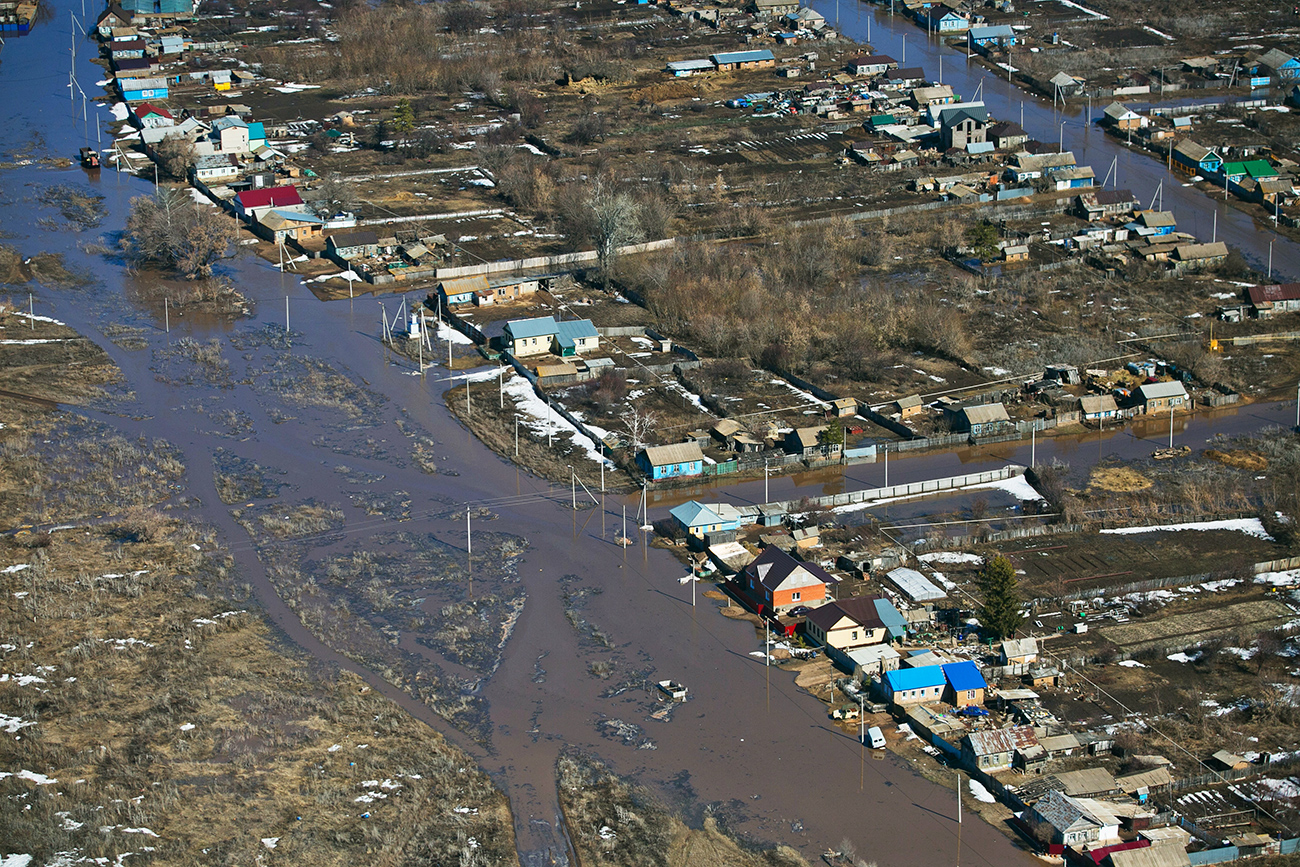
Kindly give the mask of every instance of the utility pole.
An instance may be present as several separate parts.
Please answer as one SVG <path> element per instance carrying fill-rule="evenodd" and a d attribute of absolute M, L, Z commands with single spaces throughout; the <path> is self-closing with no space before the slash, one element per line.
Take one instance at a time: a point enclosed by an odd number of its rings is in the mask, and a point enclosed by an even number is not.
<path fill-rule="evenodd" d="M 165 297 L 164 301 L 165 321 L 165 330 L 168 334 L 170 330 L 169 325 L 169 299 Z"/>
<path fill-rule="evenodd" d="M 472 544 L 470 504 L 467 501 L 466 506 L 467 553 L 467 569 L 469 592 L 469 597 L 473 599 L 472 568 Z"/>
<path fill-rule="evenodd" d="M 765 458 L 765 475 L 764 502 L 765 504 L 770 503 L 768 479 L 769 479 L 769 459 Z"/>
<path fill-rule="evenodd" d="M 1036 468 L 1036 427 L 1031 427 L 1031 463 L 1030 465 L 1031 469 Z"/>
<path fill-rule="evenodd" d="M 570 464 L 568 467 L 571 472 L 571 509 L 576 512 L 576 475 L 573 467 Z"/>
<path fill-rule="evenodd" d="M 888 474 L 888 451 L 886 446 L 884 449 L 884 487 L 889 487 Z"/>
<path fill-rule="evenodd" d="M 30 330 L 34 331 L 34 324 L 35 320 L 34 313 L 34 307 L 33 294 L 29 291 L 29 322 Z"/>
<path fill-rule="evenodd" d="M 514 416 L 515 424 L 515 457 L 518 457 L 519 451 L 519 416 L 517 412 Z"/>
<path fill-rule="evenodd" d="M 1170 427 L 1169 446 L 1172 450 L 1174 435 L 1174 403 L 1171 397 L 1170 404 Z"/>

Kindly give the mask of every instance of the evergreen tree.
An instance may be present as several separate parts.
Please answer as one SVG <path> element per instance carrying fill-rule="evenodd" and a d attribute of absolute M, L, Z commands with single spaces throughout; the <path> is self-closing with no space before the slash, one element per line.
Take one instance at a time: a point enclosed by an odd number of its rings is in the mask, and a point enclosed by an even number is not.
<path fill-rule="evenodd" d="M 837 420 L 825 428 L 819 436 L 820 442 L 829 445 L 838 445 L 843 446 L 845 441 L 845 432 L 841 423 Z"/>
<path fill-rule="evenodd" d="M 996 638 L 1003 639 L 1012 636 L 1024 619 L 1021 609 L 1021 599 L 1018 583 L 1013 566 L 1005 557 L 998 555 L 987 561 L 977 580 L 977 585 L 983 597 L 983 604 L 977 612 L 977 617 L 982 626 Z"/>
<path fill-rule="evenodd" d="M 403 98 L 398 103 L 395 109 L 392 123 L 394 128 L 401 132 L 408 132 L 415 128 L 415 115 L 411 105 L 407 99 Z"/>

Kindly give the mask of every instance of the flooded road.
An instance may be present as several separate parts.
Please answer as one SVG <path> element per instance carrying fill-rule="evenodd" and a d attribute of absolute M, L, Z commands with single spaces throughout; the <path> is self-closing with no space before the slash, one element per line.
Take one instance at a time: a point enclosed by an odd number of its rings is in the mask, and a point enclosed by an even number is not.
<path fill-rule="evenodd" d="M 379 304 L 371 299 L 320 304 L 297 279 L 247 255 L 231 259 L 221 268 L 254 303 L 252 317 L 232 323 L 141 306 L 159 287 L 87 246 L 98 234 L 33 220 L 35 191 L 53 184 L 77 184 L 105 196 L 107 241 L 123 225 L 131 196 L 151 194 L 151 185 L 123 175 L 31 165 L 0 171 L 0 226 L 24 256 L 54 251 L 91 280 L 86 288 L 34 288 L 36 314 L 54 316 L 95 339 L 123 370 L 126 385 L 89 413 L 124 433 L 165 438 L 183 452 L 193 519 L 212 524 L 270 617 L 289 640 L 327 663 L 353 670 L 471 753 L 510 797 L 524 863 L 566 863 L 566 842 L 556 814 L 555 761 L 570 745 L 597 753 L 616 770 L 650 786 L 697 825 L 708 814 L 755 842 L 788 842 L 811 858 L 847 836 L 867 858 L 888 866 L 929 865 L 956 855 L 958 832 L 953 790 L 927 782 L 897 757 L 871 761 L 785 674 L 749 654 L 761 647 L 750 625 L 720 617 L 701 595 L 693 608 L 677 562 L 663 551 L 614 544 L 624 500 L 609 497 L 604 509 L 570 510 L 569 493 L 527 476 L 480 445 L 445 411 L 437 376 L 413 377 L 408 365 L 391 364 L 377 338 Z M 408 693 L 389 685 L 378 667 L 355 663 L 304 623 L 277 569 L 315 564 L 362 549 L 392 550 L 397 532 L 427 537 L 448 560 L 466 563 L 475 585 L 436 588 L 469 599 L 518 592 L 526 600 L 490 676 L 439 657 L 403 636 L 401 647 L 420 662 L 438 665 L 483 715 L 485 738 L 450 724 Z M 57 4 L 53 22 L 6 46 L 0 70 L 0 150 L 67 157 L 90 136 L 67 97 L 68 5 Z M 276 504 L 334 504 L 343 515 L 342 528 L 281 542 L 251 535 L 236 517 Z M 909 481 L 1030 459 L 1027 442 L 890 460 L 890 481 Z M 224 506 L 213 469 L 231 454 L 269 469 L 286 486 L 274 501 L 257 497 Z M 1281 404 L 1177 421 L 1179 440 L 1198 443 L 1217 432 L 1243 432 L 1288 421 L 1289 408 Z M 822 477 L 814 474 L 771 480 L 773 499 L 821 493 L 830 486 L 875 487 L 884 466 L 867 465 Z M 962 830 L 962 863 L 1031 864 L 997 829 L 970 820 Z M 464 504 L 474 504 L 472 533 L 524 536 L 528 549 L 513 560 L 468 560 Z M 1089 437 L 1038 442 L 1038 461 L 1059 457 L 1082 467 L 1094 458 L 1094 443 Z M 170 353 L 182 337 L 218 342 L 224 364 L 185 366 Z M 1099 453 L 1139 455 L 1154 447 L 1135 428 L 1102 436 Z M 667 677 L 688 684 L 692 698 L 670 712 L 642 684 Z M 761 480 L 709 492 L 743 503 L 761 497 Z M 83 42 L 76 70 L 84 88 L 101 76 Z M 291 401 L 293 388 L 320 380 L 334 390 Z M 435 472 L 421 471 L 411 451 L 425 442 Z M 652 519 L 689 490 L 651 502 Z M 409 508 L 376 511 L 362 502 L 409 502 Z M 121 341 L 120 328 L 131 328 L 138 342 Z M 283 333 L 286 297 L 292 331 Z"/>
<path fill-rule="evenodd" d="M 1065 149 L 1073 151 L 1079 164 L 1092 166 L 1100 180 L 1106 177 L 1116 159 L 1117 175 L 1106 188 L 1128 188 L 1148 207 L 1163 179 L 1162 196 L 1165 209 L 1174 211 L 1180 231 L 1190 232 L 1206 243 L 1217 233 L 1217 240 L 1225 241 L 1262 272 L 1267 267 L 1269 242 L 1273 239 L 1273 272 L 1276 280 L 1294 280 L 1300 277 L 1300 245 L 1272 230 L 1271 221 L 1258 220 L 1224 203 L 1222 192 L 1214 197 L 1186 184 L 1188 179 L 1167 169 L 1162 161 L 1142 151 L 1130 150 L 1088 121 L 1088 107 L 1053 108 L 1052 101 L 1024 91 L 967 57 L 964 51 L 950 49 L 900 13 L 890 14 L 889 7 L 852 0 L 811 0 L 809 4 L 832 22 L 839 16 L 841 34 L 873 45 L 877 53 L 887 54 L 906 66 L 921 66 L 931 80 L 941 78 L 968 102 L 982 83 L 980 97 L 994 118 L 1019 122 L 1032 137 L 1047 143 L 1062 142 Z M 1091 104 L 1092 119 L 1099 118 L 1107 102 Z M 1187 101 L 1183 93 L 1169 102 Z M 1014 48 L 1010 65 L 1016 65 Z M 869 18 L 871 39 L 867 39 Z"/>

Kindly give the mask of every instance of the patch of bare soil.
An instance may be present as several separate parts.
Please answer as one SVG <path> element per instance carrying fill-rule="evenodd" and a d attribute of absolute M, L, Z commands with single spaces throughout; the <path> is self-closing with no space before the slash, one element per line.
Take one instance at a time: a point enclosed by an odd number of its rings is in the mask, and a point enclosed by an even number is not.
<path fill-rule="evenodd" d="M 1117 467 L 1097 467 L 1090 474 L 1087 487 L 1114 493 L 1129 493 L 1150 488 L 1154 483 L 1148 478 L 1133 468 L 1125 466 Z"/>
<path fill-rule="evenodd" d="M 1262 455 L 1246 450 L 1225 450 L 1209 449 L 1204 452 L 1204 457 L 1235 468 L 1255 472 L 1264 471 L 1268 466 L 1268 459 Z"/>

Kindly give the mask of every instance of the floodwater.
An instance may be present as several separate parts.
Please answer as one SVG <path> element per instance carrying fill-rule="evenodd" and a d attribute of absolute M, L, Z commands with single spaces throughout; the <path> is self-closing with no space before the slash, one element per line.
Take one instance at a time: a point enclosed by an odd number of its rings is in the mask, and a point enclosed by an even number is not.
<path fill-rule="evenodd" d="M 1080 165 L 1092 165 L 1099 179 L 1105 178 L 1115 162 L 1116 172 L 1107 188 L 1127 188 L 1149 206 L 1160 188 L 1165 209 L 1174 211 L 1180 228 L 1207 242 L 1214 237 L 1229 244 L 1261 272 L 1268 268 L 1270 241 L 1275 241 L 1272 254 L 1274 280 L 1295 280 L 1300 273 L 1300 244 L 1273 230 L 1271 220 L 1259 220 L 1225 204 L 1222 193 L 1215 197 L 1186 184 L 1188 179 L 1167 169 L 1163 161 L 1140 150 L 1130 150 L 1088 120 L 1089 106 L 1053 107 L 1051 100 L 1026 92 L 967 57 L 964 51 L 947 47 L 901 13 L 890 14 L 888 3 L 881 6 L 855 0 L 811 0 L 809 4 L 833 23 L 838 17 L 841 33 L 899 61 L 902 66 L 921 66 L 932 80 L 941 78 L 968 102 L 978 94 L 995 119 L 1020 122 L 1031 136 L 1046 143 L 1058 142 L 1073 151 Z M 1106 102 L 1091 104 L 1091 119 L 1099 118 Z M 1185 94 L 1166 102 L 1172 104 L 1187 102 Z M 1017 66 L 1013 49 L 1010 65 Z"/>
<path fill-rule="evenodd" d="M 166 438 L 184 453 L 195 518 L 213 524 L 272 620 L 288 639 L 325 662 L 354 670 L 471 753 L 511 798 L 521 858 L 528 864 L 567 863 L 566 840 L 558 822 L 554 767 L 561 750 L 572 745 L 599 755 L 615 769 L 651 787 L 696 824 L 708 813 L 755 842 L 787 842 L 811 858 L 847 836 L 868 859 L 891 866 L 930 865 L 956 856 L 959 836 L 953 790 L 927 782 L 899 759 L 872 760 L 781 672 L 749 654 L 761 647 L 750 625 L 722 618 L 701 595 L 694 607 L 679 564 L 663 551 L 615 545 L 623 506 L 634 512 L 635 500 L 608 499 L 603 510 L 570 511 L 569 493 L 527 476 L 480 445 L 444 409 L 438 376 L 412 377 L 409 365 L 390 364 L 378 339 L 379 306 L 374 299 L 320 304 L 295 277 L 245 255 L 222 266 L 254 303 L 252 317 L 232 324 L 138 304 L 157 293 L 116 261 L 81 249 L 95 234 L 33 221 L 33 191 L 55 183 L 80 183 L 106 197 L 105 233 L 121 228 L 132 196 L 150 194 L 149 184 L 123 175 L 33 165 L 0 171 L 0 226 L 25 256 L 51 250 L 94 277 L 91 289 L 34 289 L 36 313 L 55 316 L 97 340 L 121 367 L 127 380 L 120 399 L 91 413 L 125 433 Z M 268 578 L 264 556 L 219 499 L 210 469 L 216 448 L 285 472 L 281 501 L 341 503 L 347 519 L 343 532 L 304 543 L 296 556 L 321 558 L 397 530 L 431 534 L 458 551 L 467 544 L 463 518 L 450 515 L 462 503 L 480 504 L 498 516 L 482 529 L 525 536 L 531 545 L 512 570 L 527 600 L 494 674 L 474 687 L 487 715 L 487 740 L 474 740 L 308 633 Z M 37 156 L 69 156 L 95 134 L 82 126 L 80 105 L 67 101 L 69 6 L 57 2 L 53 21 L 5 47 L 0 77 L 0 150 L 12 152 L 31 142 Z M 267 384 L 275 364 L 316 359 L 352 382 L 359 415 L 348 417 L 326 407 L 286 405 Z M 891 459 L 890 481 L 908 481 L 1030 460 L 1028 443 Z M 1131 429 L 1099 437 L 1038 442 L 1038 461 L 1059 457 L 1083 467 L 1098 453 L 1136 455 L 1148 451 L 1163 433 Z M 231 372 L 228 379 L 177 378 L 154 353 L 184 336 L 220 342 Z M 1273 404 L 1178 422 L 1180 440 L 1198 444 L 1218 432 L 1243 432 L 1288 421 L 1289 407 Z M 883 465 L 866 465 L 841 473 L 810 474 L 771 480 L 773 499 L 880 484 Z M 969 820 L 960 837 L 962 863 L 1031 864 L 1000 830 Z M 344 464 L 369 478 L 369 493 L 411 499 L 409 521 L 376 518 L 348 503 L 355 485 L 337 471 Z M 688 684 L 692 697 L 662 721 L 650 716 L 664 707 L 645 689 L 618 686 L 666 678 Z M 438 474 L 422 474 L 409 459 L 413 433 L 434 441 Z M 603 644 L 569 624 L 564 600 L 585 589 L 581 620 L 607 638 Z M 739 503 L 762 498 L 762 480 L 707 491 Z M 128 351 L 105 337 L 106 328 L 134 325 L 147 347 Z M 83 89 L 100 78 L 83 41 L 76 66 Z M 505 575 L 475 573 L 480 595 Z M 653 519 L 684 492 L 651 501 Z M 611 679 L 593 677 L 589 664 L 613 663 Z M 283 332 L 288 299 L 289 342 L 261 339 Z"/>

